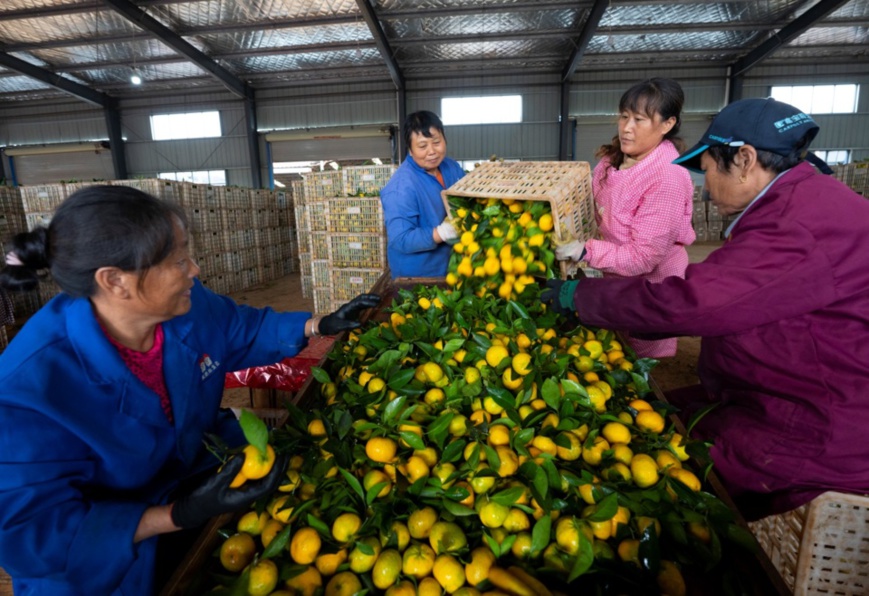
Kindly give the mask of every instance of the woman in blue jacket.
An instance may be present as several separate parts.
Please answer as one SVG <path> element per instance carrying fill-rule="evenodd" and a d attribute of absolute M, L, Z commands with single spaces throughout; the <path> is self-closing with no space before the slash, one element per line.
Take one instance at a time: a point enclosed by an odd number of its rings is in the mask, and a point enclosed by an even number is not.
<path fill-rule="evenodd" d="M 278 462 L 268 476 L 233 490 L 228 487 L 243 460 L 234 457 L 215 475 L 216 461 L 203 446 L 205 433 L 219 434 L 232 447 L 244 442 L 238 424 L 228 411 L 220 410 L 225 372 L 275 362 L 297 353 L 314 334 L 334 334 L 357 325 L 359 312 L 377 304 L 379 297 L 365 294 L 318 321 L 306 313 L 283 313 L 241 306 L 204 288 L 196 278 L 200 270 L 189 254 L 186 222 L 182 210 L 129 187 L 95 186 L 73 194 L 59 206 L 49 226 L 16 236 L 0 277 L 0 286 L 15 290 L 34 286 L 39 272 L 48 269 L 62 291 L 28 321 L 0 357 L 0 519 L 0 564 L 13 578 L 14 594 L 152 594 L 158 536 L 201 525 L 215 515 L 248 507 L 254 500 L 271 492 L 280 481 L 286 462 Z"/>
<path fill-rule="evenodd" d="M 432 112 L 421 111 L 410 114 L 405 121 L 402 133 L 408 152 L 407 158 L 396 171 L 381 192 L 381 198 L 388 237 L 387 256 L 392 277 L 442 277 L 446 276 L 451 250 L 449 243 L 457 238 L 457 232 L 448 219 L 441 192 L 455 183 L 465 174 L 458 162 L 446 157 L 447 145 L 443 125 L 438 116 Z"/>

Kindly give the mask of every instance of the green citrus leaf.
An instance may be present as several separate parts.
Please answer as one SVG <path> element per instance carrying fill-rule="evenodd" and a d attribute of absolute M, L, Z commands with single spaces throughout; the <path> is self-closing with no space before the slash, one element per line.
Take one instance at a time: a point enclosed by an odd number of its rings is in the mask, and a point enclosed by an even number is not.
<path fill-rule="evenodd" d="M 264 455 L 268 444 L 268 429 L 264 421 L 248 410 L 243 409 L 239 420 L 239 424 L 248 443 L 254 446 Z"/>

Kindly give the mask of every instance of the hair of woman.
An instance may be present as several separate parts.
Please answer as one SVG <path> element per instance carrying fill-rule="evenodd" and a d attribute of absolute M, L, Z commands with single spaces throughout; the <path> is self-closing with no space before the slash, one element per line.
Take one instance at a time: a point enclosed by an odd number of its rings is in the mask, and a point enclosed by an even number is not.
<path fill-rule="evenodd" d="M 681 114 L 684 103 L 684 93 L 680 84 L 673 79 L 665 78 L 651 78 L 631 86 L 622 96 L 619 103 L 619 114 L 628 111 L 643 113 L 652 118 L 657 115 L 664 121 L 672 117 L 676 119 L 675 124 L 663 138 L 672 142 L 680 153 L 685 150 L 685 142 L 678 136 L 681 124 Z M 617 169 L 625 162 L 625 156 L 621 149 L 618 135 L 615 135 L 610 144 L 602 145 L 595 153 L 596 158 L 608 157 L 612 168 Z"/>
<path fill-rule="evenodd" d="M 177 225 L 187 228 L 186 218 L 182 209 L 174 203 L 162 201 L 132 187 L 99 185 L 84 188 L 72 194 L 57 207 L 48 227 L 42 227 L 14 236 L 9 247 L 22 264 L 18 266 L 7 265 L 0 275 L 0 286 L 17 291 L 34 289 L 47 269 L 52 279 L 64 292 L 76 297 L 90 297 L 97 291 L 94 275 L 101 267 L 116 267 L 122 271 L 143 272 L 162 261 L 176 248 L 175 231 Z"/>
<path fill-rule="evenodd" d="M 429 138 L 432 136 L 430 131 L 433 127 L 445 140 L 445 134 L 443 124 L 438 115 L 430 111 L 419 111 L 409 114 L 404 122 L 403 133 L 403 138 L 406 148 L 410 148 L 412 134 L 416 133 Z"/>

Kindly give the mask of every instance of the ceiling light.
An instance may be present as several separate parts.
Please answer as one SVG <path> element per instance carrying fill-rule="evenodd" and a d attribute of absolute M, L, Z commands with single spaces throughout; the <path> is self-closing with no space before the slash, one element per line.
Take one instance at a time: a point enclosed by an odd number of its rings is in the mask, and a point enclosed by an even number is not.
<path fill-rule="evenodd" d="M 281 182 L 277 180 L 274 181 L 275 186 L 281 188 L 285 188 L 286 185 Z"/>
<path fill-rule="evenodd" d="M 329 161 L 328 164 L 333 170 L 337 170 L 339 169 L 339 165 L 338 163 L 334 161 Z"/>
<path fill-rule="evenodd" d="M 134 85 L 140 85 L 142 82 L 142 78 L 140 73 L 135 67 L 131 69 L 130 82 Z"/>
<path fill-rule="evenodd" d="M 371 160 L 374 164 L 378 165 L 382 165 L 382 160 L 379 158 L 375 157 Z"/>

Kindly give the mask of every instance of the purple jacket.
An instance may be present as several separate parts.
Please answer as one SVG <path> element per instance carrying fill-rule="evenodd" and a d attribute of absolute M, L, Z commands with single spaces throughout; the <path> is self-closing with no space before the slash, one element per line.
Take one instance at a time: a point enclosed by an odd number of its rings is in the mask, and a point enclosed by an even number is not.
<path fill-rule="evenodd" d="M 849 492 L 869 492 L 869 316 L 869 202 L 834 179 L 818 174 L 805 162 L 783 175 L 740 219 L 727 243 L 701 263 L 689 266 L 684 280 L 673 276 L 655 284 L 639 279 L 591 279 L 580 282 L 574 299 L 582 322 L 631 332 L 702 336 L 699 374 L 705 389 L 722 404 L 696 426 L 699 435 L 715 441 L 712 453 L 716 468 L 734 497 L 763 494 L 777 511 L 795 507 L 828 489 Z"/>

